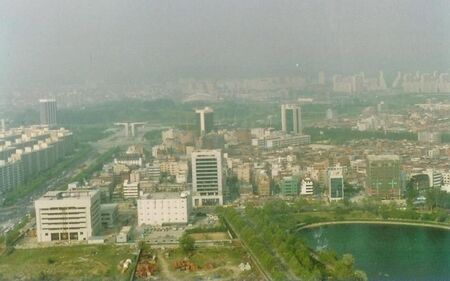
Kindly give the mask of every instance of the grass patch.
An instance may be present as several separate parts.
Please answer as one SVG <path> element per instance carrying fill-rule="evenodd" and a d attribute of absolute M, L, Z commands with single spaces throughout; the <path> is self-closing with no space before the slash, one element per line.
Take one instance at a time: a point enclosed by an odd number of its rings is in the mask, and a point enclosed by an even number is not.
<path fill-rule="evenodd" d="M 122 274 L 118 267 L 120 261 L 129 258 L 134 258 L 133 250 L 125 246 L 120 247 L 111 245 L 84 245 L 80 246 L 58 247 L 31 249 L 22 250 L 18 249 L 7 256 L 0 256 L 0 280 L 38 280 L 40 279 L 49 280 L 128 280 L 130 272 Z"/>

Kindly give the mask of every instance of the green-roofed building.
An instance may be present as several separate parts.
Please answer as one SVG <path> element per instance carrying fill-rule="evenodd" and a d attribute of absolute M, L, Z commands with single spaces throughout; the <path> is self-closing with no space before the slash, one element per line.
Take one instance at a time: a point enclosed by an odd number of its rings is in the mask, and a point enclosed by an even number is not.
<path fill-rule="evenodd" d="M 294 176 L 287 176 L 289 177 L 284 177 L 280 184 L 281 194 L 284 196 L 297 196 L 299 192 L 299 181 L 298 177 Z"/>

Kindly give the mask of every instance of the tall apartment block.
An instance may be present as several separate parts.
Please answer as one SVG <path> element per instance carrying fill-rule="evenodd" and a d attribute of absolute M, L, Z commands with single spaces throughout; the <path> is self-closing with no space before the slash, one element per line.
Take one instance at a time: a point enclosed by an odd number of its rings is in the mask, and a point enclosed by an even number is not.
<path fill-rule="evenodd" d="M 56 126 L 57 124 L 57 104 L 55 99 L 41 99 L 39 100 L 40 106 L 40 124 L 43 125 L 47 126 L 51 128 Z"/>
<path fill-rule="evenodd" d="M 5 191 L 13 189 L 19 186 L 34 175 L 52 167 L 62 158 L 73 150 L 73 140 L 72 132 L 64 129 L 53 130 L 36 126 L 38 127 L 15 128 L 0 132 L 0 191 Z"/>

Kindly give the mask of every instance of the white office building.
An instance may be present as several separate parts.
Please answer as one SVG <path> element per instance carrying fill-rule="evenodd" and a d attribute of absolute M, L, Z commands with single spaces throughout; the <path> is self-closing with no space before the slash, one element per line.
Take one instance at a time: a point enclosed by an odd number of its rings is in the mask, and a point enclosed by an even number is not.
<path fill-rule="evenodd" d="M 196 207 L 208 205 L 223 205 L 223 194 L 222 157 L 220 150 L 198 150 L 191 153 L 192 162 L 192 195 L 193 205 Z"/>
<path fill-rule="evenodd" d="M 188 192 L 182 192 L 181 194 L 177 192 L 163 192 L 161 193 L 154 193 L 143 197 L 137 200 L 138 225 L 152 225 L 175 224 L 187 224 L 192 207 L 192 200 Z"/>
<path fill-rule="evenodd" d="M 74 190 L 70 191 L 49 191 L 35 202 L 37 237 L 38 242 L 66 241 L 79 240 L 87 240 L 91 237 L 97 235 L 101 228 L 100 193 L 96 190 Z"/>
<path fill-rule="evenodd" d="M 304 178 L 306 179 L 302 179 L 301 185 L 301 189 L 300 194 L 303 195 L 313 195 L 314 193 L 313 185 L 313 181 L 309 178 Z"/>

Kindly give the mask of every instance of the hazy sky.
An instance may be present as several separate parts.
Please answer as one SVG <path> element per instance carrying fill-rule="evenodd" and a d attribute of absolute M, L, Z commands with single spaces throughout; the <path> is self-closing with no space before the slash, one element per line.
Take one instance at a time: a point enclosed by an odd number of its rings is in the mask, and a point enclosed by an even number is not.
<path fill-rule="evenodd" d="M 336 1 L 330 0 L 292 1 L 242 0 L 204 1 L 188 0 L 172 1 L 130 0 L 126 1 L 112 0 L 0 0 L 0 81 L 6 85 L 31 85 L 35 82 L 49 84 L 82 83 L 89 81 L 144 81 L 162 77 L 221 76 L 234 77 L 242 75 L 252 76 L 281 73 L 296 73 L 295 64 L 299 63 L 304 71 L 313 72 L 321 69 L 339 72 L 382 69 L 393 71 L 400 69 L 419 70 L 448 69 L 450 64 L 450 0 L 399 1 L 389 0 L 358 0 Z"/>

